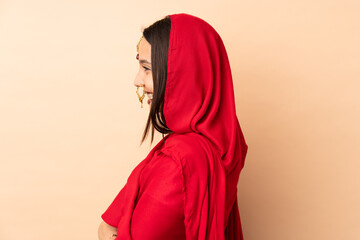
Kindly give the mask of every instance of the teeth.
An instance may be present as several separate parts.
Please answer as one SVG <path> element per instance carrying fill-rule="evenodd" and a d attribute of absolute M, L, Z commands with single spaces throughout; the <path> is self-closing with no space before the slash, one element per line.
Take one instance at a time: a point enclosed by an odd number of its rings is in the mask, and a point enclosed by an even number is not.
<path fill-rule="evenodd" d="M 151 99 L 153 98 L 153 94 L 151 93 L 146 93 L 150 100 Z"/>

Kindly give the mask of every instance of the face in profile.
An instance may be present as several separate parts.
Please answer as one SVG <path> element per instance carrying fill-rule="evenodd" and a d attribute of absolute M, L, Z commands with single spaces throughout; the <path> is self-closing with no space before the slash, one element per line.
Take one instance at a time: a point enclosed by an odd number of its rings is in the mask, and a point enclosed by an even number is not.
<path fill-rule="evenodd" d="M 148 102 L 149 106 L 150 105 L 152 101 L 153 87 L 153 82 L 151 66 L 151 46 L 149 42 L 143 37 L 139 45 L 139 54 L 138 56 L 139 68 L 138 72 L 134 81 L 134 85 L 137 87 L 138 86 L 144 86 L 144 89 L 149 99 Z M 139 88 L 139 94 L 143 94 L 142 93 Z"/>

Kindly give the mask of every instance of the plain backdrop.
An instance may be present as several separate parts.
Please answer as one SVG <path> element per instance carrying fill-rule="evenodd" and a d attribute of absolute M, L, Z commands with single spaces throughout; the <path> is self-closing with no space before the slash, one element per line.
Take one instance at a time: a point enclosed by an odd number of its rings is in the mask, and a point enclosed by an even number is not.
<path fill-rule="evenodd" d="M 38 0 L 1 0 L 0 6 L 0 239 L 9 240 L 22 239 L 33 240 L 96 239 L 100 217 L 124 185 L 131 171 L 161 138 L 160 134 L 156 135 L 155 142 L 150 146 L 149 138 L 143 145 L 139 145 L 149 109 L 146 102 L 141 109 L 133 82 L 139 66 L 136 60 L 136 45 L 141 35 L 141 29 L 170 14 L 183 12 L 203 18 L 216 29 L 224 41 L 232 68 L 238 118 L 249 147 L 247 158 L 238 185 L 240 215 L 246 240 L 302 240 L 306 239 L 347 240 L 360 239 L 360 179 L 359 174 L 360 146 L 360 45 L 360 2 L 355 0 L 320 0 L 191 1 L 156 0 L 152 1 Z"/>

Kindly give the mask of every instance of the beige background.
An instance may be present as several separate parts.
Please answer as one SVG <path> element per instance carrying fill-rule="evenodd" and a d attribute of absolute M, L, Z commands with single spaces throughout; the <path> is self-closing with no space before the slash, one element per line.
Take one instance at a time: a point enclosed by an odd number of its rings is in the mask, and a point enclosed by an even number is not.
<path fill-rule="evenodd" d="M 184 12 L 198 16 L 210 23 L 222 35 L 232 67 L 238 117 L 249 147 L 248 155 L 239 183 L 239 205 L 245 240 L 360 239 L 360 186 L 359 167 L 360 67 L 359 0 L 288 1 L 283 0 L 261 1 L 94 1 L 2 0 L 0 4 L 0 140 L 0 239 L 54 240 L 73 239 L 96 239 L 100 216 L 123 186 L 132 170 L 161 138 L 159 134 L 151 147 L 148 141 L 138 147 L 149 109 L 147 103 L 141 110 L 133 83 L 138 66 L 135 58 L 137 41 L 141 35 L 141 29 L 168 14 Z"/>

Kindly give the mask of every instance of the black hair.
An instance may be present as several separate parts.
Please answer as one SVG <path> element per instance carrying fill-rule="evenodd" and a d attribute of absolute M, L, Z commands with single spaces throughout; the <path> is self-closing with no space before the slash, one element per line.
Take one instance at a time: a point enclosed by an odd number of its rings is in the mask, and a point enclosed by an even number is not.
<path fill-rule="evenodd" d="M 154 137 L 154 129 L 155 129 L 162 134 L 164 139 L 164 134 L 173 133 L 167 126 L 165 120 L 163 112 L 164 102 L 164 97 L 166 85 L 167 77 L 167 72 L 168 52 L 170 35 L 171 23 L 170 16 L 165 16 L 164 18 L 157 21 L 143 30 L 143 35 L 146 40 L 150 43 L 151 47 L 151 63 L 153 82 L 153 97 L 152 102 L 150 108 L 149 114 L 140 145 L 143 143 L 146 138 L 151 127 L 152 132 L 150 145 L 152 144 Z"/>

